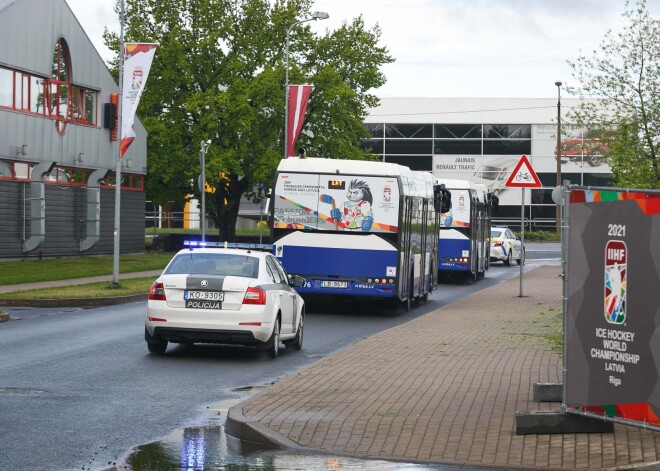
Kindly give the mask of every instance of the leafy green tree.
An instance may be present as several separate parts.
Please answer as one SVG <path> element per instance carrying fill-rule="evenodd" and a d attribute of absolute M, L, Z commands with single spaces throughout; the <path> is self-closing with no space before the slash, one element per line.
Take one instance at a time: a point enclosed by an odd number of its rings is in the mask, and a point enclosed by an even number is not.
<path fill-rule="evenodd" d="M 660 162 L 658 153 L 660 142 L 660 21 L 649 16 L 645 0 L 638 0 L 633 6 L 626 0 L 622 30 L 618 33 L 609 30 L 592 57 L 581 56 L 574 62 L 568 62 L 579 85 L 575 87 L 568 87 L 569 93 L 586 100 L 570 114 L 569 119 L 588 130 L 608 146 L 607 160 L 611 167 L 616 186 L 642 188 L 660 188 Z"/>
<path fill-rule="evenodd" d="M 305 147 L 309 156 L 370 159 L 370 152 L 359 148 L 360 139 L 370 136 L 363 125 L 368 108 L 378 104 L 378 98 L 368 92 L 385 84 L 385 78 L 378 68 L 393 61 L 386 48 L 378 45 L 381 34 L 379 26 L 366 30 L 362 18 L 357 18 L 321 35 L 313 33 L 307 23 L 291 28 L 298 20 L 311 17 L 311 0 L 126 0 L 125 14 L 126 22 L 125 41 L 160 43 L 137 113 L 149 133 L 146 190 L 148 198 L 160 204 L 170 201 L 183 202 L 188 194 L 200 195 L 196 183 L 200 171 L 198 158 L 201 141 L 212 140 L 206 154 L 206 180 L 213 191 L 206 195 L 208 213 L 218 227 L 222 240 L 233 239 L 241 195 L 257 201 L 271 185 L 275 170 L 284 153 L 285 73 L 286 36 L 289 29 L 289 84 L 309 83 L 315 87 L 309 102 L 305 122 L 297 145 Z M 118 52 L 118 35 L 105 32 L 105 43 Z"/>

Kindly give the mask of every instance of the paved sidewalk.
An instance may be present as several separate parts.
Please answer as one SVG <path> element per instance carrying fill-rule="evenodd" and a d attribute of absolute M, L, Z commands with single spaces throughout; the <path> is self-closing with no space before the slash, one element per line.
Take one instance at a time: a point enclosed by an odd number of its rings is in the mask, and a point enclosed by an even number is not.
<path fill-rule="evenodd" d="M 519 297 L 519 278 L 511 279 L 407 323 L 377 334 L 301 370 L 229 410 L 226 432 L 244 439 L 294 448 L 304 448 L 366 458 L 526 469 L 593 469 L 660 468 L 660 434 L 615 423 L 613 434 L 515 435 L 515 412 L 525 410 L 560 409 L 560 403 L 537 403 L 532 400 L 533 383 L 560 383 L 562 367 L 560 353 L 552 351 L 543 338 L 550 325 L 549 318 L 561 312 L 562 284 L 559 266 L 544 266 L 524 274 L 523 298 Z"/>

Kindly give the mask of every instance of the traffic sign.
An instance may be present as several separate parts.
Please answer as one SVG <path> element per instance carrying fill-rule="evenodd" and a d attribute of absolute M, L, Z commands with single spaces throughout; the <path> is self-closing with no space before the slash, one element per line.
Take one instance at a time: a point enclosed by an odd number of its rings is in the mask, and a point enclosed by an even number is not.
<path fill-rule="evenodd" d="M 540 188 L 542 185 L 537 175 L 533 169 L 526 155 L 522 155 L 521 158 L 516 166 L 505 185 L 506 187 L 521 188 Z"/>

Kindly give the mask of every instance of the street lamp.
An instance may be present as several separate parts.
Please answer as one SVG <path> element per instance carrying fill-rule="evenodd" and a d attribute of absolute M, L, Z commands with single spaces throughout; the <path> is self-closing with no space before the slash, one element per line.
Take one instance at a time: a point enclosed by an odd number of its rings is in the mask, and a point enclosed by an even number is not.
<path fill-rule="evenodd" d="M 309 18 L 298 21 L 293 24 L 288 28 L 286 36 L 285 80 L 285 116 L 284 139 L 284 158 L 287 159 L 288 147 L 288 106 L 289 92 L 288 85 L 289 77 L 288 79 L 289 69 L 289 39 L 291 30 L 296 26 L 306 22 L 318 20 L 324 20 L 329 18 L 329 14 L 326 12 L 316 11 L 311 13 L 311 17 Z"/>
<path fill-rule="evenodd" d="M 561 90 L 562 82 L 558 80 L 554 83 L 556 84 L 558 91 L 557 116 L 557 125 L 556 162 L 556 185 L 559 189 L 561 185 Z M 556 209 L 556 230 L 559 235 L 561 232 L 561 205 L 557 204 Z"/>
<path fill-rule="evenodd" d="M 201 219 L 200 217 L 202 242 L 205 242 L 206 217 L 205 216 L 205 158 L 206 152 L 211 142 L 210 138 L 209 140 L 205 141 L 201 141 L 200 152 L 200 164 L 201 172 L 200 177 L 198 183 L 200 191 L 201 203 Z"/>

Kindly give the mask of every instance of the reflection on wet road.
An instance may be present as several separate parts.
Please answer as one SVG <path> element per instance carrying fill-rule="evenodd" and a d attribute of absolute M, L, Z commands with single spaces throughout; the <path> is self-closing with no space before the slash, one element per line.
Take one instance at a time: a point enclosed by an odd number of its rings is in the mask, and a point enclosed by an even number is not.
<path fill-rule="evenodd" d="M 437 471 L 448 470 L 465 470 L 470 468 L 455 466 L 414 464 L 379 460 L 365 460 L 329 454 L 323 455 L 276 449 L 254 444 L 247 444 L 225 434 L 223 426 L 204 426 L 188 428 L 176 431 L 161 441 L 140 446 L 120 464 L 112 469 L 118 471 L 181 471 L 246 470 L 255 471 L 298 470 L 312 471 L 321 470 L 349 470 L 372 471 L 407 470 L 415 471 L 432 470 Z"/>

